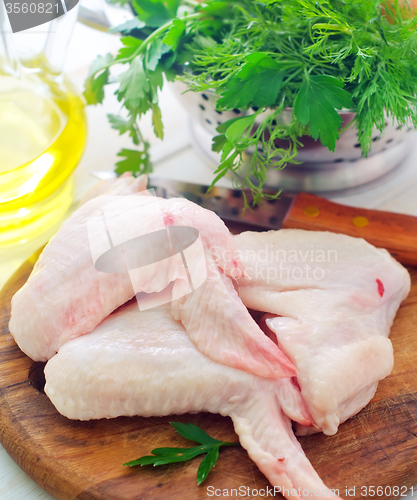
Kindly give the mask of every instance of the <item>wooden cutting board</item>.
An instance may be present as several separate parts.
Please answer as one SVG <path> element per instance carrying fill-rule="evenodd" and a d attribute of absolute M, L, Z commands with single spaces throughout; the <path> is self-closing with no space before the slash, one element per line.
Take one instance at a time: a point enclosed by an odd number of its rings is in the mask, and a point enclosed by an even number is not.
<path fill-rule="evenodd" d="M 126 468 L 120 464 L 151 452 L 151 448 L 163 446 L 187 446 L 192 445 L 176 434 L 170 425 L 170 421 L 191 422 L 200 426 L 216 438 L 233 441 L 237 439 L 230 419 L 205 413 L 159 418 L 121 418 L 86 422 L 70 421 L 58 413 L 42 390 L 43 364 L 33 362 L 19 350 L 8 330 L 11 297 L 25 282 L 36 259 L 36 255 L 17 271 L 0 294 L 0 440 L 7 451 L 23 470 L 41 486 L 59 500 L 119 500 L 154 499 L 193 500 L 213 498 L 266 498 L 264 489 L 270 485 L 241 447 L 222 450 L 217 464 L 202 487 L 196 486 L 196 474 L 201 457 L 186 463 L 160 467 Z M 410 294 L 398 312 L 391 334 L 395 352 L 395 365 L 393 373 L 379 384 L 377 394 L 364 410 L 341 426 L 337 435 L 330 437 L 321 434 L 299 439 L 306 454 L 328 487 L 338 489 L 342 498 L 395 498 L 410 492 L 410 488 L 417 483 L 417 269 L 410 269 L 413 285 Z"/>

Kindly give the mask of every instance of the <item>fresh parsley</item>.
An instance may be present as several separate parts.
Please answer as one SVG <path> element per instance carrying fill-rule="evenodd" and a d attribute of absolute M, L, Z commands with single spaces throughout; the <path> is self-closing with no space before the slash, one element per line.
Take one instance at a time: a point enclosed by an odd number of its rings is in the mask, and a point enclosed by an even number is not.
<path fill-rule="evenodd" d="M 269 107 L 275 105 L 283 84 L 283 80 L 285 72 L 273 58 L 263 53 L 255 52 L 245 57 L 245 61 L 235 76 L 229 79 L 225 85 L 221 98 L 218 101 L 218 108 L 229 109 L 232 107 L 240 109 L 246 109 L 250 107 Z"/>
<path fill-rule="evenodd" d="M 336 140 L 339 139 L 339 130 L 343 121 L 341 115 L 336 112 L 344 108 L 350 109 L 353 105 L 352 97 L 347 91 L 343 89 L 343 83 L 333 77 L 322 75 L 312 76 L 307 73 L 304 77 L 303 81 L 294 103 L 294 109 L 295 115 L 301 124 L 305 126 L 309 125 L 309 130 L 312 137 L 317 140 L 320 136 L 321 143 L 333 151 L 336 145 Z"/>
<path fill-rule="evenodd" d="M 206 454 L 199 466 L 197 476 L 197 484 L 199 485 L 205 481 L 210 471 L 215 465 L 218 458 L 220 448 L 224 446 L 228 447 L 233 446 L 239 446 L 239 443 L 233 443 L 220 441 L 211 437 L 199 427 L 190 423 L 186 424 L 175 422 L 170 422 L 178 434 L 191 441 L 199 443 L 199 446 L 188 448 L 182 448 L 166 447 L 153 449 L 151 452 L 153 455 L 144 456 L 135 460 L 128 462 L 122 465 L 131 467 L 136 466 L 152 465 L 155 466 L 188 461 L 200 455 Z"/>
<path fill-rule="evenodd" d="M 141 174 L 148 173 L 152 172 L 150 165 L 149 144 L 145 143 L 143 146 L 143 150 L 138 150 L 122 149 L 117 156 L 124 157 L 124 159 L 116 163 L 115 172 L 118 176 L 126 172 L 130 172 L 134 175 L 137 176 Z"/>
<path fill-rule="evenodd" d="M 163 123 L 157 95 L 166 80 L 182 80 L 194 92 L 209 92 L 217 96 L 217 111 L 240 110 L 240 116 L 219 126 L 212 149 L 221 153 L 221 162 L 214 176 L 213 184 L 226 174 L 232 175 L 238 187 L 251 187 L 255 204 L 264 198 L 263 188 L 269 169 L 280 169 L 295 161 L 303 135 L 309 135 L 333 151 L 339 138 L 342 120 L 339 112 L 344 109 L 355 112 L 355 119 L 350 125 L 357 128 L 358 140 L 365 157 L 369 151 L 375 126 L 382 134 L 388 120 L 395 119 L 399 127 L 417 126 L 417 20 L 406 2 L 378 0 L 233 0 L 207 0 L 203 3 L 195 0 L 132 0 L 131 4 L 137 15 L 136 20 L 120 26 L 122 47 L 116 55 L 100 56 L 91 66 L 85 86 L 85 97 L 90 105 L 103 102 L 105 85 L 115 82 L 109 71 L 114 64 L 126 67 L 118 76 L 116 94 L 125 111 L 125 118 L 112 117 L 112 126 L 131 136 L 134 143 L 140 147 L 140 155 L 124 154 L 126 160 L 118 163 L 118 173 L 131 167 L 136 175 L 150 170 L 149 145 L 139 132 L 139 118 L 146 112 L 152 113 L 155 135 L 163 138 Z"/>

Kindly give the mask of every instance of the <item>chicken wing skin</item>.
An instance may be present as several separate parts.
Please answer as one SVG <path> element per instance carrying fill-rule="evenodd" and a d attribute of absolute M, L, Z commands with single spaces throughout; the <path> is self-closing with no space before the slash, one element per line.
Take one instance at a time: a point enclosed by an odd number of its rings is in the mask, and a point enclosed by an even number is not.
<path fill-rule="evenodd" d="M 310 498 L 338 498 L 323 483 L 304 454 L 292 431 L 290 419 L 282 412 L 278 394 L 283 380 L 266 379 L 213 361 L 198 350 L 188 337 L 182 324 L 172 318 L 169 310 L 155 310 L 141 311 L 133 304 L 121 309 L 102 322 L 92 333 L 67 342 L 45 366 L 46 381 L 45 392 L 59 411 L 69 418 L 82 420 L 117 417 L 123 415 L 159 416 L 204 411 L 231 417 L 242 445 L 270 482 L 288 498 L 306 500 Z"/>
<path fill-rule="evenodd" d="M 103 213 L 109 214 L 108 221 L 118 228 L 124 228 L 123 234 L 136 236 L 137 228 L 144 234 L 155 231 L 157 222 L 154 206 L 155 197 L 131 194 L 131 185 L 127 190 L 128 196 L 121 196 L 127 191 L 120 188 L 119 182 L 125 183 L 123 178 L 112 185 L 118 196 L 101 195 L 86 202 L 63 223 L 60 229 L 44 249 L 27 282 L 13 297 L 9 328 L 18 345 L 28 356 L 37 361 L 45 361 L 53 356 L 65 342 L 91 331 L 114 310 L 133 297 L 138 290 L 149 293 L 162 291 L 172 280 L 185 278 L 183 264 L 177 260 L 172 263 L 161 262 L 145 268 L 135 280 L 135 290 L 128 272 L 105 273 L 95 269 L 89 237 L 89 229 L 91 235 L 91 222 L 100 221 L 99 216 Z M 184 199 L 158 199 L 159 208 L 166 226 L 192 226 L 199 231 L 204 247 L 209 248 L 214 244 L 234 252 L 236 248 L 233 238 L 224 224 L 215 214 Z M 219 259 L 216 264 L 227 274 L 243 275 L 244 269 L 239 261 L 223 261 Z M 135 219 L 134 213 L 139 213 L 140 220 Z"/>
<path fill-rule="evenodd" d="M 239 294 L 246 307 L 270 313 L 263 319 L 281 349 L 296 366 L 301 394 L 315 427 L 327 434 L 335 434 L 339 424 L 362 409 L 374 395 L 378 382 L 391 372 L 393 365 L 392 345 L 388 337 L 398 307 L 410 291 L 410 278 L 407 270 L 392 258 L 386 250 L 378 249 L 361 239 L 333 233 L 286 229 L 261 233 L 246 232 L 236 236 L 240 256 L 250 277 L 239 279 Z M 300 426 L 299 433 L 308 433 L 315 429 Z"/>
<path fill-rule="evenodd" d="M 84 204 L 64 223 L 59 231 L 45 248 L 25 286 L 13 298 L 9 329 L 21 349 L 34 360 L 44 361 L 50 359 L 65 342 L 90 332 L 113 311 L 137 294 L 139 308 L 150 307 L 174 300 L 174 304 L 182 304 L 173 313 L 185 326 L 190 337 L 202 352 L 218 362 L 269 378 L 285 377 L 297 374 L 293 364 L 264 334 L 250 316 L 234 289 L 231 281 L 245 274 L 244 267 L 238 258 L 229 259 L 215 253 L 212 248 L 220 248 L 225 255 L 233 255 L 237 249 L 234 239 L 222 221 L 214 213 L 184 199 L 172 198 L 168 200 L 133 192 L 144 187 L 143 179 L 121 177 L 111 185 L 101 183 L 88 195 Z M 198 235 L 198 239 L 188 246 L 181 238 L 188 238 Z M 142 247 L 127 244 L 141 240 Z M 208 275 L 206 268 L 209 262 L 212 269 Z M 173 248 L 179 247 L 180 251 L 173 254 Z M 158 239 L 160 234 L 165 235 L 165 240 Z"/>

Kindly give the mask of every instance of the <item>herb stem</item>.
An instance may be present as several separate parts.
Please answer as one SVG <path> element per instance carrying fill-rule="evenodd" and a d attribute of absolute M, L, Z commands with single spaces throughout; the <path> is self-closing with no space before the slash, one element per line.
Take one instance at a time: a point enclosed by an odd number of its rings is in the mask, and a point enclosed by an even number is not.
<path fill-rule="evenodd" d="M 169 21 L 151 33 L 141 44 L 132 55 L 127 58 L 117 60 L 118 63 L 124 63 L 132 61 L 136 57 L 141 54 L 142 54 L 146 47 L 155 39 L 162 33 L 167 30 L 173 25 L 173 21 L 178 19 L 174 19 Z M 198 19 L 203 14 L 198 12 L 182 17 L 184 18 L 177 18 L 182 21 L 186 21 L 192 19 Z M 112 65 L 110 63 L 109 67 Z"/>
<path fill-rule="evenodd" d="M 283 85 L 285 86 L 292 80 L 301 73 L 303 72 L 303 68 L 298 68 L 300 69 L 296 70 L 285 80 Z"/>
<path fill-rule="evenodd" d="M 343 134 L 346 130 L 347 130 L 354 124 L 354 120 L 353 120 L 349 122 L 346 126 L 339 130 L 339 135 Z"/>
<path fill-rule="evenodd" d="M 170 20 L 150 34 L 142 43 L 132 57 L 133 58 L 138 55 L 142 53 L 145 47 L 162 33 L 168 29 L 173 25 L 174 20 Z M 199 13 L 194 13 L 179 19 L 182 21 L 198 18 L 202 15 Z"/>
<path fill-rule="evenodd" d="M 402 22 L 402 18 L 399 6 L 399 0 L 395 0 L 394 5 L 395 10 L 397 17 L 397 21 L 400 25 L 404 24 Z"/>

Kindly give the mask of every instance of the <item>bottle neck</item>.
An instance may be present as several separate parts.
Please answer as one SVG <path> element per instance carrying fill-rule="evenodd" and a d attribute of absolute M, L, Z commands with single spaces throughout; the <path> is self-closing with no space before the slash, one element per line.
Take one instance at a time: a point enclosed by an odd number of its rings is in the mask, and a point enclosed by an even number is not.
<path fill-rule="evenodd" d="M 7 15 L 4 2 L 0 0 L 0 75 L 5 74 L 9 76 L 19 77 L 20 73 L 20 68 L 19 63 L 13 48 L 13 35 L 8 16 Z"/>

